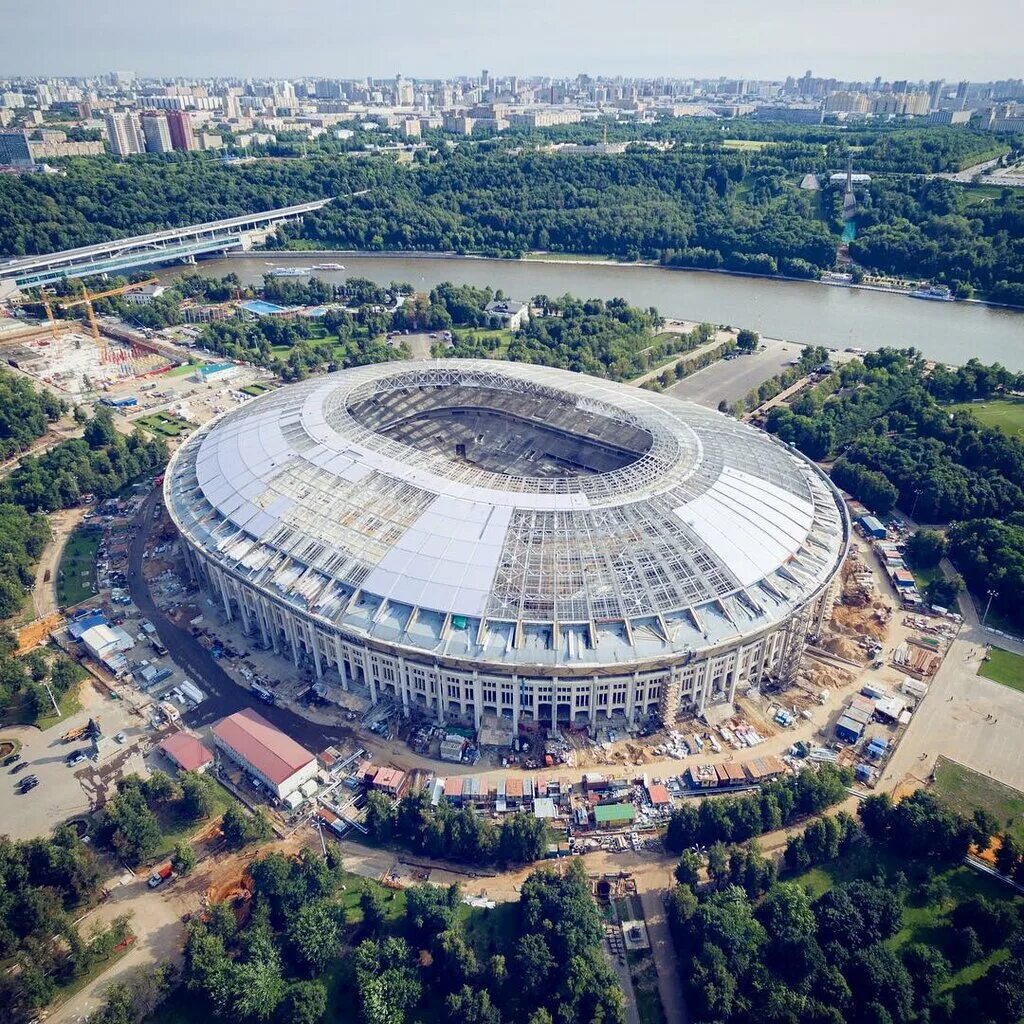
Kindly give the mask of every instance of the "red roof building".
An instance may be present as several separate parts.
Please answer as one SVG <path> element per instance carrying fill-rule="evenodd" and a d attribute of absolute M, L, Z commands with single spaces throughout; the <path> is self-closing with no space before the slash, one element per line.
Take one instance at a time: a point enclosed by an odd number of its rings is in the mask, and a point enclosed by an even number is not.
<path fill-rule="evenodd" d="M 174 763 L 178 770 L 183 772 L 192 771 L 203 772 L 214 762 L 214 755 L 203 743 L 189 733 L 178 731 L 164 739 L 159 745 L 159 749 Z"/>
<path fill-rule="evenodd" d="M 218 722 L 212 729 L 216 746 L 229 757 L 266 785 L 279 799 L 283 799 L 317 774 L 317 762 L 313 754 L 271 724 L 254 710 L 249 707 Z"/>
<path fill-rule="evenodd" d="M 372 783 L 372 788 L 397 798 L 403 795 L 408 786 L 408 782 L 406 773 L 396 768 L 382 767 L 377 772 Z"/>
<path fill-rule="evenodd" d="M 662 784 L 649 784 L 647 787 L 648 796 L 652 805 L 659 808 L 670 806 L 671 802 L 669 793 L 666 787 Z"/>

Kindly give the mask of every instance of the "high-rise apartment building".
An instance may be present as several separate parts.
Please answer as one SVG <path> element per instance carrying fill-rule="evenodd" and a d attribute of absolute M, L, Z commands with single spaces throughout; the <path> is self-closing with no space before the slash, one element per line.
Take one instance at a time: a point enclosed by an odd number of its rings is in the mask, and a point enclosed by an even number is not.
<path fill-rule="evenodd" d="M 116 156 L 123 157 L 144 152 L 144 144 L 140 133 L 136 116 L 128 112 L 122 113 L 110 112 L 105 117 L 107 137 L 112 151 Z"/>
<path fill-rule="evenodd" d="M 190 152 L 197 149 L 197 145 L 190 116 L 186 111 L 168 111 L 167 118 L 173 150 Z"/>
<path fill-rule="evenodd" d="M 163 113 L 147 113 L 142 116 L 142 127 L 146 152 L 159 154 L 173 152 L 173 147 L 167 115 Z"/>

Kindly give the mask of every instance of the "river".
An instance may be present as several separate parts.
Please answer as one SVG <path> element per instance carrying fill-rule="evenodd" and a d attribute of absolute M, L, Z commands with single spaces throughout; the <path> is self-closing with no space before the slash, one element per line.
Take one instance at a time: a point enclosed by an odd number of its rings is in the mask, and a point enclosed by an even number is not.
<path fill-rule="evenodd" d="M 319 262 L 342 262 L 346 271 L 320 274 L 325 280 L 340 281 L 346 276 L 360 276 L 382 283 L 400 280 L 424 291 L 441 281 L 499 288 L 512 297 L 527 300 L 538 294 L 609 298 L 622 297 L 636 306 L 655 306 L 666 317 L 753 328 L 767 337 L 840 349 L 852 346 L 870 350 L 886 346 L 915 347 L 931 359 L 961 365 L 974 355 L 986 363 L 999 362 L 1016 371 L 1024 370 L 1024 313 L 972 303 L 952 303 L 917 300 L 904 295 L 800 282 L 617 264 L 490 260 L 457 257 L 352 255 L 347 253 L 312 256 L 268 252 L 257 255 L 205 261 L 198 265 L 204 274 L 220 276 L 233 271 L 246 283 L 259 283 L 271 265 L 307 266 Z M 183 272 L 180 267 L 160 272 L 165 279 Z"/>

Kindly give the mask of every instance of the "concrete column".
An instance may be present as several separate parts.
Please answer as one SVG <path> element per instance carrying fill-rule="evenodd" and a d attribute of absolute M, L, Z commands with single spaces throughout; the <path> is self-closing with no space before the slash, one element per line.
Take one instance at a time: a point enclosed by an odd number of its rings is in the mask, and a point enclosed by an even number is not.
<path fill-rule="evenodd" d="M 638 674 L 634 673 L 630 684 L 627 689 L 626 716 L 630 725 L 634 724 L 635 718 L 635 712 L 636 696 L 639 683 Z"/>
<path fill-rule="evenodd" d="M 338 671 L 341 678 L 342 689 L 347 693 L 349 689 L 349 682 L 346 669 L 342 643 L 339 635 L 335 633 L 334 638 L 335 653 L 337 661 Z"/>
<path fill-rule="evenodd" d="M 312 649 L 317 677 L 320 680 L 323 676 L 323 670 L 322 661 L 316 634 L 316 627 L 308 622 L 304 622 L 307 640 Z"/>
<path fill-rule="evenodd" d="M 597 695 L 598 680 L 596 676 L 591 679 L 589 712 L 590 727 L 596 731 L 597 705 L 596 699 Z"/>
<path fill-rule="evenodd" d="M 220 589 L 225 611 L 226 617 L 228 621 L 233 621 L 233 615 L 230 603 L 230 598 L 225 578 L 223 572 L 219 576 Z"/>
<path fill-rule="evenodd" d="M 401 696 L 404 714 L 408 715 L 410 702 L 409 696 L 409 682 L 407 676 L 405 663 L 403 658 L 399 657 L 398 662 L 398 686 Z"/>
<path fill-rule="evenodd" d="M 436 692 L 436 717 L 438 725 L 444 725 L 444 715 L 446 696 L 444 689 L 443 678 L 439 670 L 437 671 Z"/>
<path fill-rule="evenodd" d="M 519 679 L 513 675 L 513 701 L 512 703 L 513 743 L 518 736 L 518 732 L 521 696 L 520 683 Z"/>
<path fill-rule="evenodd" d="M 368 652 L 364 648 L 362 652 L 363 658 L 363 668 L 365 681 L 369 688 L 371 697 L 371 703 L 376 705 L 378 698 L 375 681 L 370 668 L 370 664 Z"/>
<path fill-rule="evenodd" d="M 292 649 L 293 663 L 295 667 L 299 667 L 300 655 L 300 651 L 296 621 L 293 613 L 288 612 L 285 619 L 286 625 L 286 629 L 288 633 Z"/>
<path fill-rule="evenodd" d="M 271 604 L 264 599 L 264 616 L 267 623 L 271 646 L 275 654 L 280 654 L 279 626 L 277 620 L 277 613 Z"/>
<path fill-rule="evenodd" d="M 557 729 L 557 710 L 559 701 L 558 686 L 559 681 L 556 676 L 552 681 L 551 717 L 551 726 L 552 730 Z"/>
<path fill-rule="evenodd" d="M 251 622 L 246 604 L 245 588 L 239 588 L 238 601 L 243 623 L 243 632 L 248 636 L 251 630 Z"/>
<path fill-rule="evenodd" d="M 482 686 L 478 670 L 474 669 L 473 674 L 474 712 L 474 727 L 479 730 L 482 718 Z"/>
<path fill-rule="evenodd" d="M 257 594 L 254 599 L 254 610 L 261 637 L 261 642 L 264 649 L 270 646 L 269 636 L 266 621 L 266 614 L 262 598 Z"/>

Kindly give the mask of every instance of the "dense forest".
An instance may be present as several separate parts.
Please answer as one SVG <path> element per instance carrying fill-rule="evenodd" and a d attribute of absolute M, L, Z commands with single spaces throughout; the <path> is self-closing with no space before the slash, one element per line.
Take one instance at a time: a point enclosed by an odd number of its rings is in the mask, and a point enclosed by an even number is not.
<path fill-rule="evenodd" d="M 29 512 L 50 511 L 76 506 L 87 492 L 102 498 L 113 496 L 129 481 L 166 463 L 168 454 L 165 442 L 161 439 L 151 439 L 137 429 L 127 437 L 116 430 L 110 410 L 98 406 L 93 417 L 85 425 L 84 438 L 62 441 L 39 456 L 26 456 L 17 467 L 0 485 L 0 501 L 12 503 Z"/>
<path fill-rule="evenodd" d="M 324 210 L 308 215 L 302 226 L 282 229 L 275 243 L 363 249 L 444 250 L 515 256 L 532 249 L 614 255 L 624 259 L 659 259 L 664 263 L 812 277 L 833 265 L 841 227 L 841 189 L 828 186 L 821 195 L 798 188 L 804 173 L 840 168 L 854 148 L 858 167 L 876 175 L 860 199 L 859 235 L 850 252 L 869 269 L 934 277 L 966 290 L 977 288 L 1011 302 L 1024 282 L 1024 260 L 1020 259 L 1024 197 L 1011 190 L 985 195 L 949 182 L 925 179 L 924 174 L 952 170 L 1006 148 L 990 136 L 961 129 L 933 128 L 847 132 L 827 126 L 801 130 L 781 125 L 736 124 L 733 138 L 763 140 L 763 147 L 732 148 L 722 130 L 688 122 L 659 130 L 676 144 L 665 152 L 636 146 L 619 155 L 542 152 L 529 143 L 512 147 L 508 141 L 441 148 L 405 168 L 386 156 L 360 161 L 332 152 L 289 161 L 225 165 L 200 155 L 118 162 L 103 158 L 69 160 L 57 176 L 7 176 L 0 181 L 0 253 L 14 255 L 60 249 L 135 233 L 219 218 L 326 196 L 336 197 Z"/>
<path fill-rule="evenodd" d="M 254 894 L 249 918 L 241 927 L 232 907 L 216 903 L 189 927 L 182 978 L 196 1019 L 218 1019 L 243 1024 L 318 1024 L 330 1005 L 338 1019 L 397 1024 L 407 1021 L 443 1020 L 482 1024 L 621 1024 L 625 1019 L 622 993 L 601 949 L 603 926 L 583 864 L 575 860 L 563 874 L 535 870 L 523 883 L 519 903 L 490 910 L 465 907 L 458 886 L 415 885 L 398 894 L 344 874 L 330 850 L 327 859 L 306 849 L 295 860 L 273 852 L 254 861 L 249 869 Z"/>
<path fill-rule="evenodd" d="M 1020 898 L 961 864 L 971 842 L 986 846 L 996 823 L 982 813 L 968 820 L 943 808 L 930 793 L 920 791 L 894 805 L 888 796 L 870 796 L 859 808 L 860 823 L 844 813 L 818 819 L 788 842 L 782 879 L 754 847 L 711 848 L 703 857 L 687 851 L 676 873 L 680 881 L 669 897 L 669 915 L 680 956 L 680 971 L 693 1021 L 726 1024 L 928 1024 L 969 1019 L 984 1024 L 1012 1024 L 1024 1014 L 1024 917 Z"/>
<path fill-rule="evenodd" d="M 127 918 L 117 918 L 108 929 L 101 929 L 87 937 L 80 934 L 74 921 L 95 897 L 100 875 L 99 861 L 89 846 L 80 841 L 71 827 L 65 825 L 57 827 L 52 838 L 16 842 L 0 835 L 0 963 L 0 1019 L 15 1024 L 38 1018 L 36 1013 L 60 992 L 111 956 L 116 946 L 128 935 Z"/>
<path fill-rule="evenodd" d="M 925 523 L 957 523 L 951 534 L 950 552 L 960 572 L 977 593 L 994 586 L 1000 593 L 995 604 L 1018 625 L 1024 623 L 1017 595 L 1024 584 L 1024 562 L 1015 548 L 1024 498 L 1024 441 L 983 425 L 967 410 L 951 411 L 939 402 L 951 399 L 965 401 L 1024 386 L 1024 375 L 971 361 L 955 371 L 940 367 L 931 372 L 916 351 L 884 349 L 843 366 L 787 407 L 772 409 L 765 428 L 817 460 L 840 454 L 831 470 L 834 481 L 878 514 L 887 515 L 897 504 Z"/>

